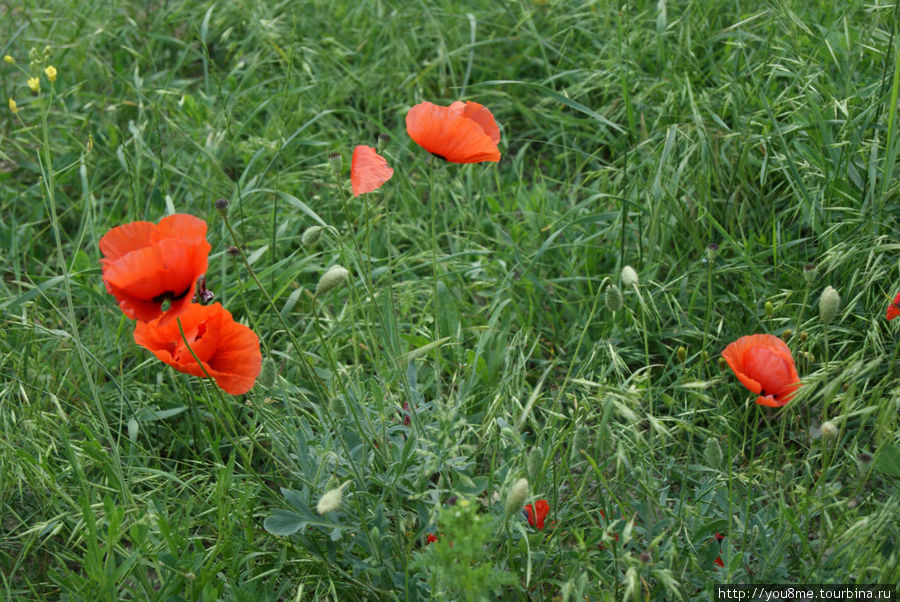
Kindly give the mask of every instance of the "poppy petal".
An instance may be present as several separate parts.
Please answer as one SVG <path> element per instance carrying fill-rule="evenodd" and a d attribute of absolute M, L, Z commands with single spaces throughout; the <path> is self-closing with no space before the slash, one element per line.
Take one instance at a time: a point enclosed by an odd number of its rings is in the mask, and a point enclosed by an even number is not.
<path fill-rule="evenodd" d="M 99 244 L 100 249 L 105 258 L 112 261 L 117 259 L 137 248 L 149 246 L 151 235 L 155 227 L 151 222 L 139 221 L 125 224 L 114 228 L 109 231 L 100 239 Z"/>
<path fill-rule="evenodd" d="M 549 512 L 549 503 L 544 499 L 539 499 L 534 504 L 530 504 L 525 506 L 526 517 L 529 525 L 539 530 L 543 530 L 546 516 Z"/>
<path fill-rule="evenodd" d="M 501 156 L 496 143 L 479 122 L 465 116 L 464 109 L 454 109 L 438 106 L 428 102 L 423 102 L 411 108 L 406 117 L 407 130 L 411 138 L 424 149 L 453 163 L 472 163 L 488 161 L 493 162 L 499 161 Z"/>
<path fill-rule="evenodd" d="M 191 303 L 175 321 L 161 318 L 151 322 L 138 322 L 134 332 L 135 342 L 151 351 L 156 357 L 179 371 L 203 378 L 208 373 L 223 390 L 232 395 L 239 395 L 247 392 L 253 385 L 261 369 L 262 360 L 257 336 L 250 328 L 234 321 L 230 313 L 218 303 L 206 306 Z M 179 329 L 179 322 L 184 333 L 184 340 Z M 196 362 L 199 358 L 203 366 Z"/>
<path fill-rule="evenodd" d="M 354 149 L 351 166 L 351 184 L 354 196 L 357 196 L 374 191 L 391 178 L 393 174 L 393 169 L 389 167 L 386 160 L 376 152 L 373 147 L 361 145 Z"/>
<path fill-rule="evenodd" d="M 461 101 L 456 101 L 450 105 L 449 109 L 458 111 L 465 117 L 474 121 L 480 126 L 485 134 L 497 145 L 500 140 L 500 132 L 492 114 L 487 108 L 480 104 L 472 101 L 466 101 L 464 105 Z"/>
<path fill-rule="evenodd" d="M 888 307 L 886 314 L 886 318 L 888 321 L 892 320 L 900 315 L 900 294 L 899 292 Z"/>
<path fill-rule="evenodd" d="M 109 293 L 115 296 L 123 312 L 130 318 L 148 322 L 162 316 L 167 320 L 182 312 L 192 299 L 196 282 L 208 267 L 208 256 L 211 246 L 206 240 L 207 224 L 202 220 L 191 215 L 175 214 L 162 219 L 157 225 L 147 222 L 134 222 L 111 229 L 100 241 L 100 249 L 104 256 L 101 260 L 104 283 Z M 164 314 L 162 307 L 167 301 L 170 305 Z"/>
<path fill-rule="evenodd" d="M 801 383 L 789 348 L 780 338 L 766 334 L 744 336 L 727 346 L 722 355 L 742 384 L 752 392 L 758 394 L 757 404 L 772 407 L 781 407 L 791 400 L 794 393 Z"/>

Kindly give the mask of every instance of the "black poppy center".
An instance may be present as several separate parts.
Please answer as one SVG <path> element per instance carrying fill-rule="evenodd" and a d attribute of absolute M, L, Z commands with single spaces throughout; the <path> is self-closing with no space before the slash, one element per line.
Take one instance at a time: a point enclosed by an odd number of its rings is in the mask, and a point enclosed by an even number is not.
<path fill-rule="evenodd" d="M 192 287 L 189 285 L 185 290 L 178 294 L 172 291 L 166 291 L 160 294 L 153 297 L 152 300 L 157 303 L 162 303 L 166 301 L 177 301 L 182 299 L 190 292 Z"/>

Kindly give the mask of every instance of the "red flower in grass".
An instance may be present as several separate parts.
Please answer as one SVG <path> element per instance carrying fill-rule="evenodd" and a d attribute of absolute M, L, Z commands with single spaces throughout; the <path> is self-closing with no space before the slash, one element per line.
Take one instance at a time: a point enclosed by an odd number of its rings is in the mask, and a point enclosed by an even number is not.
<path fill-rule="evenodd" d="M 233 395 L 239 395 L 247 392 L 253 385 L 261 369 L 261 356 L 258 337 L 250 328 L 234 321 L 230 313 L 218 303 L 206 306 L 190 303 L 177 320 L 145 322 L 138 322 L 134 334 L 135 342 L 149 350 L 161 360 L 179 371 L 203 378 L 208 373 L 224 391 Z M 201 360 L 202 368 L 192 354 L 191 350 Z M 179 329 L 179 322 L 184 332 L 184 340 Z"/>
<path fill-rule="evenodd" d="M 393 174 L 393 169 L 389 167 L 385 159 L 377 153 L 373 147 L 360 145 L 354 149 L 351 165 L 351 183 L 353 195 L 357 196 L 374 191 L 391 178 Z"/>
<path fill-rule="evenodd" d="M 437 542 L 438 538 L 436 534 L 430 533 L 426 535 L 426 545 Z"/>
<path fill-rule="evenodd" d="M 724 562 L 719 554 L 714 560 L 714 564 L 720 567 L 725 567 Z M 724 539 L 724 535 L 720 534 L 721 533 L 716 532 L 714 539 L 721 547 L 721 543 Z"/>
<path fill-rule="evenodd" d="M 778 337 L 766 334 L 757 334 L 742 337 L 729 345 L 721 353 L 742 384 L 758 396 L 756 404 L 772 407 L 780 407 L 786 405 L 793 397 L 796 390 L 801 385 L 790 350 L 786 344 Z"/>
<path fill-rule="evenodd" d="M 439 106 L 429 102 L 420 103 L 411 108 L 406 117 L 407 134 L 422 148 L 453 163 L 498 162 L 501 156 L 497 146 L 500 140 L 500 132 L 490 111 L 478 103 L 456 101 L 448 107 Z"/>
<path fill-rule="evenodd" d="M 157 224 L 141 221 L 126 224 L 113 228 L 100 239 L 99 246 L 104 256 L 101 260 L 103 279 L 108 292 L 115 296 L 123 312 L 131 319 L 150 321 L 161 317 L 164 322 L 181 313 L 192 300 L 197 280 L 207 270 L 210 245 L 206 240 L 207 223 L 191 215 L 175 214 L 164 218 Z M 171 302 L 168 311 L 162 312 L 162 306 L 165 301 Z"/>
<path fill-rule="evenodd" d="M 524 511 L 529 525 L 539 530 L 543 530 L 545 525 L 544 522 L 546 517 L 549 512 L 549 504 L 547 500 L 543 499 L 539 499 L 533 504 L 526 505 Z"/>
<path fill-rule="evenodd" d="M 886 314 L 886 318 L 888 321 L 892 320 L 898 316 L 900 316 L 900 294 L 899 292 L 888 307 Z"/>

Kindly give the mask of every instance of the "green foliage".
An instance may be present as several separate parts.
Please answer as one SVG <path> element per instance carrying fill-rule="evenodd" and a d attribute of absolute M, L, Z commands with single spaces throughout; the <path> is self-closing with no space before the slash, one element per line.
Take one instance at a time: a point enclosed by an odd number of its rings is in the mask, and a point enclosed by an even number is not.
<path fill-rule="evenodd" d="M 437 541 L 429 545 L 416 559 L 415 564 L 428 572 L 434 584 L 431 591 L 435 597 L 477 601 L 493 599 L 504 586 L 516 583 L 516 576 L 493 565 L 491 550 L 496 549 L 497 529 L 497 520 L 479 511 L 478 505 L 463 497 L 456 504 L 442 509 L 437 520 Z"/>
<path fill-rule="evenodd" d="M 897 101 L 900 84 L 895 6 L 889 3 L 819 2 L 634 1 L 618 5 L 570 0 L 498 2 L 172 2 L 29 0 L 0 6 L 0 77 L 0 599 L 198 600 L 411 599 L 500 595 L 533 599 L 709 599 L 715 582 L 900 582 L 899 320 L 885 322 L 885 308 L 900 288 Z M 230 312 L 260 335 L 267 375 L 242 398 L 221 395 L 214 384 L 170 370 L 133 343 L 132 329 L 102 284 L 97 241 L 112 227 L 177 211 L 207 219 L 212 250 L 206 281 Z M 489 106 L 502 130 L 500 164 L 461 166 L 433 161 L 404 132 L 405 111 L 422 99 L 445 104 L 462 97 Z M 804 383 L 792 403 L 777 411 L 757 406 L 718 356 L 729 341 L 754 332 L 780 335 L 791 348 Z M 351 149 L 384 133 L 391 139 L 380 146 L 395 176 L 377 193 L 352 198 L 347 185 Z M 497 524 L 510 483 L 527 474 L 533 499 L 547 499 L 551 510 L 543 531 L 530 527 L 514 506 L 507 524 Z M 326 491 L 347 481 L 340 508 L 320 516 L 315 505 Z M 345 266 L 338 286 L 316 297 L 317 282 L 333 265 Z M 841 297 L 824 323 L 817 303 L 830 288 Z M 229 230 L 213 203 L 227 198 Z"/>

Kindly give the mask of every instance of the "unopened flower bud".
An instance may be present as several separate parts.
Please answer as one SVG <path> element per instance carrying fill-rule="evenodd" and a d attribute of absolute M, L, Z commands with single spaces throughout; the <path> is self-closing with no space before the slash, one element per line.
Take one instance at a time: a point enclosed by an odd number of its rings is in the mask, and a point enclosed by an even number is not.
<path fill-rule="evenodd" d="M 820 316 L 824 324 L 829 324 L 837 314 L 840 307 L 840 297 L 836 290 L 831 286 L 827 286 L 821 295 L 819 303 Z"/>
<path fill-rule="evenodd" d="M 838 433 L 838 430 L 835 424 L 831 421 L 827 421 L 822 424 L 820 429 L 822 438 L 825 440 L 831 440 L 837 437 Z"/>
<path fill-rule="evenodd" d="M 782 339 L 786 341 L 790 339 L 793 333 L 791 329 L 785 329 L 782 333 Z"/>
<path fill-rule="evenodd" d="M 719 357 L 717 361 L 720 371 L 725 371 L 728 366 L 727 361 L 724 357 Z"/>
<path fill-rule="evenodd" d="M 318 240 L 324 227 L 315 225 L 308 228 L 303 232 L 301 239 L 302 244 L 307 247 L 314 245 Z"/>
<path fill-rule="evenodd" d="M 767 317 L 771 318 L 774 313 L 774 306 L 772 302 L 770 301 L 766 301 L 764 307 L 765 312 Z"/>
<path fill-rule="evenodd" d="M 863 452 L 858 455 L 857 458 L 858 467 L 861 474 L 863 474 L 867 472 L 871 466 L 873 459 L 872 455 L 868 453 Z"/>
<path fill-rule="evenodd" d="M 239 255 L 240 251 L 238 247 L 233 245 L 232 245 L 228 247 L 227 252 L 230 255 L 235 257 Z"/>
<path fill-rule="evenodd" d="M 229 205 L 229 201 L 224 198 L 220 198 L 215 201 L 214 206 L 215 208 L 223 217 L 227 215 Z"/>
<path fill-rule="evenodd" d="M 15 64 L 15 59 L 11 56 L 7 54 L 3 56 L 4 61 L 8 64 Z"/>
<path fill-rule="evenodd" d="M 319 500 L 316 507 L 319 514 L 325 514 L 336 510 L 341 506 L 342 500 L 342 493 L 344 488 L 351 482 L 347 481 L 340 486 L 326 492 Z"/>
<path fill-rule="evenodd" d="M 684 364 L 686 360 L 687 349 L 683 346 L 679 346 L 676 350 L 676 355 L 679 362 Z"/>
<path fill-rule="evenodd" d="M 276 362 L 271 357 L 267 357 L 262 363 L 260 372 L 257 380 L 258 384 L 265 389 L 269 389 L 273 387 L 275 383 L 277 374 L 277 369 Z"/>
<path fill-rule="evenodd" d="M 707 261 L 711 263 L 715 261 L 719 249 L 719 245 L 715 243 L 710 243 L 706 248 Z"/>
<path fill-rule="evenodd" d="M 706 362 L 708 361 L 709 357 L 709 353 L 704 349 L 705 350 L 701 350 L 700 355 L 701 361 L 705 363 Z"/>
<path fill-rule="evenodd" d="M 619 311 L 623 305 L 623 297 L 619 288 L 615 284 L 611 284 L 606 288 L 605 295 L 605 303 L 608 310 L 614 312 Z"/>
<path fill-rule="evenodd" d="M 384 149 L 384 148 L 391 140 L 390 136 L 386 133 L 379 133 L 376 138 L 376 145 L 379 152 Z"/>
<path fill-rule="evenodd" d="M 647 552 L 641 552 L 639 555 L 639 559 L 643 564 L 647 564 L 651 562 L 652 558 L 650 554 Z"/>
<path fill-rule="evenodd" d="M 803 270 L 803 277 L 806 283 L 810 285 L 815 281 L 817 274 L 817 266 L 811 263 L 804 265 Z"/>
<path fill-rule="evenodd" d="M 808 334 L 805 332 L 800 332 L 798 336 L 799 336 L 801 343 L 806 343 L 808 340 Z"/>
<path fill-rule="evenodd" d="M 326 293 L 341 285 L 345 284 L 349 279 L 349 274 L 348 270 L 339 265 L 333 265 L 321 277 L 317 285 L 315 294 L 318 296 Z"/>
<path fill-rule="evenodd" d="M 635 270 L 630 266 L 626 265 L 622 270 L 621 275 L 621 279 L 622 285 L 626 287 L 630 287 L 635 286 L 638 282 L 638 276 Z"/>
<path fill-rule="evenodd" d="M 520 478 L 511 487 L 507 496 L 505 509 L 507 517 L 511 516 L 521 510 L 529 494 L 529 481 L 525 478 Z"/>
<path fill-rule="evenodd" d="M 58 72 L 56 68 L 52 65 L 48 65 L 44 71 L 47 76 L 48 80 L 52 83 L 56 81 Z"/>

